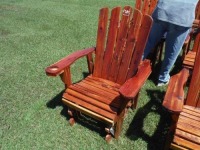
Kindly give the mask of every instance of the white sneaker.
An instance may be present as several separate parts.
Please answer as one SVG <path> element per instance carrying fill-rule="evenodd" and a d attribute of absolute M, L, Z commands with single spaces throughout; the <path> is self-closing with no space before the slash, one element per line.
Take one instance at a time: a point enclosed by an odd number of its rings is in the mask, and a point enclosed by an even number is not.
<path fill-rule="evenodd" d="M 159 87 L 162 86 L 168 85 L 169 81 L 165 82 L 158 82 L 157 86 Z"/>

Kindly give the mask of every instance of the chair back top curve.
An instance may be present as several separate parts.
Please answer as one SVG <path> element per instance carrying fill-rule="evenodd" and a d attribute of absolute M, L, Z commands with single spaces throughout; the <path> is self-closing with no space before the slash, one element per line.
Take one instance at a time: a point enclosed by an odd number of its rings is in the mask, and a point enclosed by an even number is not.
<path fill-rule="evenodd" d="M 195 59 L 194 66 L 192 73 L 192 77 L 190 83 L 187 96 L 186 101 L 186 105 L 189 105 L 195 107 L 200 107 L 200 43 L 199 45 L 200 41 L 200 33 L 198 33 L 196 37 L 194 45 L 195 47 L 196 55 Z M 195 46 L 195 43 L 199 43 L 197 44 Z M 199 26 L 200 28 L 200 25 Z"/>
<path fill-rule="evenodd" d="M 152 15 L 153 12 L 157 4 L 158 0 L 136 0 L 135 7 L 137 9 L 141 10 L 142 14 L 147 14 Z"/>
<path fill-rule="evenodd" d="M 125 6 L 122 11 L 121 7 L 116 7 L 112 9 L 111 14 L 109 19 L 109 8 L 103 8 L 100 10 L 98 26 L 97 37 L 95 58 L 95 62 L 93 76 L 98 77 L 112 81 L 117 83 L 122 84 L 136 73 L 141 60 L 142 56 L 152 24 L 152 18 L 148 15 L 143 16 L 141 12 L 137 9 L 133 9 L 129 6 Z"/>

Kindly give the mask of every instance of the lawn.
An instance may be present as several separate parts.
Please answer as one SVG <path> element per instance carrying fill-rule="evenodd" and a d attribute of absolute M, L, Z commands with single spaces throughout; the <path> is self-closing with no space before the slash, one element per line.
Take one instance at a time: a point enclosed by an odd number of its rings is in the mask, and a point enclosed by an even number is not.
<path fill-rule="evenodd" d="M 136 110 L 129 110 L 128 115 L 125 119 L 121 136 L 118 140 L 113 139 L 110 144 L 107 144 L 104 139 L 105 134 L 98 122 L 94 122 L 94 125 L 86 119 L 80 120 L 75 126 L 71 127 L 68 122 L 67 108 L 61 102 L 61 94 L 64 88 L 62 83 L 59 78 L 51 78 L 46 76 L 44 69 L 49 65 L 69 54 L 77 50 L 93 46 L 95 46 L 98 14 L 101 7 L 107 6 L 111 8 L 115 6 L 122 6 L 129 5 L 134 6 L 134 0 L 5 0 L 0 2 L 0 55 L 1 59 L 0 64 L 0 149 L 5 150 L 53 149 L 57 150 L 62 149 L 72 150 L 76 149 L 87 150 L 105 150 L 109 149 L 116 150 L 146 150 L 161 149 L 164 144 L 166 133 L 169 127 L 170 120 L 170 116 L 162 106 L 162 101 L 166 87 L 159 88 L 155 86 L 153 80 L 155 76 L 151 77 L 145 84 L 141 91 L 138 105 Z M 85 58 L 72 65 L 73 81 L 75 82 L 83 78 L 87 70 Z"/>

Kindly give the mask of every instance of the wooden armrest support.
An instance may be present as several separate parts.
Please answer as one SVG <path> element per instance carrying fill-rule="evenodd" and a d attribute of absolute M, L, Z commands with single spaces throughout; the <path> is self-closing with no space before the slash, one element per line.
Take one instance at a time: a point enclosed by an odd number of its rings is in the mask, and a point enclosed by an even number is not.
<path fill-rule="evenodd" d="M 151 67 L 150 61 L 148 60 L 144 60 L 140 65 L 136 74 L 136 75 L 131 78 L 124 83 L 119 90 L 120 94 L 124 97 L 128 99 L 131 99 L 135 97 L 151 73 L 152 72 Z"/>
<path fill-rule="evenodd" d="M 195 19 L 193 23 L 193 27 L 198 27 L 198 26 L 200 22 L 200 20 L 199 19 Z"/>
<path fill-rule="evenodd" d="M 166 93 L 164 98 L 163 105 L 166 108 L 170 111 L 174 113 L 180 113 L 182 110 L 184 103 L 184 89 L 185 83 L 186 83 L 189 76 L 189 69 L 184 68 L 177 74 L 171 77 Z"/>
<path fill-rule="evenodd" d="M 51 65 L 45 69 L 47 75 L 50 76 L 55 76 L 60 75 L 63 71 L 63 70 L 69 66 L 79 58 L 82 58 L 80 57 L 86 56 L 92 53 L 95 49 L 95 47 L 91 47 L 93 48 L 89 48 L 77 51 L 71 54 L 57 62 Z"/>

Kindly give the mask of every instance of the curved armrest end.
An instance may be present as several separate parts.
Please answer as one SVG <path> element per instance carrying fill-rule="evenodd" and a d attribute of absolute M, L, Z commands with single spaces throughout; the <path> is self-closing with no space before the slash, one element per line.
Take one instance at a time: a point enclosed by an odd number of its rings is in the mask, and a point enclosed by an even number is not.
<path fill-rule="evenodd" d="M 149 60 L 144 60 L 140 65 L 136 74 L 137 75 L 135 75 L 131 78 L 126 81 L 119 90 L 120 94 L 124 97 L 128 99 L 131 99 L 135 97 L 147 79 L 151 73 L 152 69 L 151 71 L 151 65 Z"/>
<path fill-rule="evenodd" d="M 95 52 L 95 47 L 90 47 L 92 48 L 89 48 L 77 51 L 69 55 L 55 63 L 46 68 L 45 71 L 48 76 L 56 76 L 60 74 L 64 71 L 64 69 L 68 67 L 74 62 L 78 59 L 82 57 L 92 53 L 94 50 Z"/>
<path fill-rule="evenodd" d="M 189 76 L 189 69 L 184 68 L 177 74 L 171 77 L 166 93 L 162 104 L 165 108 L 174 113 L 180 113 L 182 110 L 184 103 L 184 89 L 185 83 L 186 83 Z"/>

